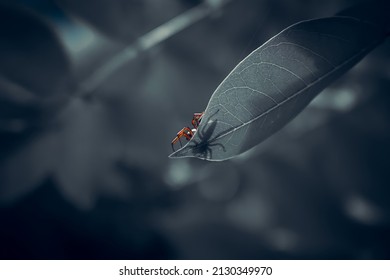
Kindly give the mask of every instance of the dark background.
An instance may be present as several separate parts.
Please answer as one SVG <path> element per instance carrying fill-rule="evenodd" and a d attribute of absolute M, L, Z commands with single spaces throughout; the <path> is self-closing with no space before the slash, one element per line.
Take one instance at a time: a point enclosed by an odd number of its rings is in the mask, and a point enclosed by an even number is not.
<path fill-rule="evenodd" d="M 287 26 L 301 20 L 332 15 L 355 2 L 350 0 L 276 0 L 233 0 L 223 6 L 220 1 L 172 0 L 168 1 L 92 0 L 33 0 L 2 1 L 0 7 L 0 259 L 343 259 L 390 259 L 390 147 L 390 74 L 389 39 L 378 47 L 341 79 L 325 90 L 293 121 L 282 130 L 257 147 L 233 160 L 216 163 L 192 159 L 169 160 L 170 142 L 181 128 L 190 124 L 193 112 L 203 111 L 213 91 L 234 66 L 254 49 Z M 140 51 L 84 97 L 81 90 L 92 73 L 122 49 L 134 43 L 140 36 L 197 5 L 214 6 L 212 14 L 145 51 Z"/>

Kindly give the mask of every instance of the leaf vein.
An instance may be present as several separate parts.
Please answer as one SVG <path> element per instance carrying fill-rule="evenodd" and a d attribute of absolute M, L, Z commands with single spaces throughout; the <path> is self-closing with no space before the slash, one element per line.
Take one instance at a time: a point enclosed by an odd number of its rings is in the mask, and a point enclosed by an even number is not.
<path fill-rule="evenodd" d="M 303 88 L 276 105 L 270 108 L 256 117 L 251 120 L 240 125 L 231 130 L 224 133 L 215 138 L 214 141 L 226 136 L 227 135 L 232 133 L 246 125 L 247 125 L 255 121 L 264 116 L 265 116 L 265 119 L 269 113 L 276 109 L 295 97 L 301 94 L 305 90 L 311 86 L 312 86 L 318 83 L 329 76 L 342 67 L 346 65 L 354 59 L 368 50 L 379 43 L 382 40 L 376 40 L 376 41 L 349 58 L 342 63 L 340 64 L 324 75 L 315 80 Z M 264 120 L 263 123 L 264 125 Z"/>

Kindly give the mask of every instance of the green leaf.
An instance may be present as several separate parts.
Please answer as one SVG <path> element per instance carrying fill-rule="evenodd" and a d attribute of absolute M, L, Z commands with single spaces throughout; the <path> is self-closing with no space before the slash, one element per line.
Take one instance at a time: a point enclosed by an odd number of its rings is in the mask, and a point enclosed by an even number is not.
<path fill-rule="evenodd" d="M 287 28 L 269 40 L 239 63 L 218 87 L 211 97 L 200 125 L 194 136 L 184 147 L 170 155 L 171 158 L 192 157 L 215 161 L 226 160 L 242 153 L 258 144 L 281 128 L 303 110 L 317 94 L 361 60 L 371 50 L 384 40 L 386 31 L 384 24 L 368 20 L 369 17 L 357 16 L 356 10 L 362 12 L 362 7 L 355 9 L 351 9 L 333 17 L 302 21 Z"/>

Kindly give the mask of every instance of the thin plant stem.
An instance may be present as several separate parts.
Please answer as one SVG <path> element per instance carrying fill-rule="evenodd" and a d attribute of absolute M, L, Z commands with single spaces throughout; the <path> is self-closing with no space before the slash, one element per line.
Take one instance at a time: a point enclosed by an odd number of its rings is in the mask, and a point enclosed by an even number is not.
<path fill-rule="evenodd" d="M 217 1 L 206 1 L 201 4 L 186 11 L 138 38 L 135 42 L 128 46 L 118 53 L 109 59 L 89 75 L 81 84 L 75 94 L 76 97 L 88 97 L 112 74 L 130 61 L 138 56 L 139 54 L 148 50 L 174 35 L 196 23 L 202 19 L 208 16 L 225 5 L 232 0 L 219 0 Z"/>

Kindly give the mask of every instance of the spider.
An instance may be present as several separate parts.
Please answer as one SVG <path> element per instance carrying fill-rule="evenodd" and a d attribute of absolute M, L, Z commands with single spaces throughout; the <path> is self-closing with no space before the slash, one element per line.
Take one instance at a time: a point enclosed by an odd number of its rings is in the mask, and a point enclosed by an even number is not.
<path fill-rule="evenodd" d="M 216 146 L 220 147 L 225 153 L 226 151 L 225 147 L 222 144 L 215 141 L 215 138 L 213 141 L 211 138 L 215 130 L 217 123 L 217 119 L 211 122 L 210 119 L 219 111 L 218 109 L 215 113 L 210 116 L 208 120 L 203 120 L 208 124 L 198 131 L 198 141 L 192 139 L 193 143 L 189 147 L 192 151 L 192 153 L 198 157 L 205 159 L 211 159 L 213 156 L 213 150 Z M 188 126 L 179 131 L 176 137 L 172 142 L 172 146 L 184 136 L 187 140 L 191 140 L 194 134 L 198 129 L 198 127 L 203 117 L 204 112 L 202 113 L 195 113 L 193 118 L 192 123 L 195 129 L 191 130 Z M 223 131 L 214 136 L 217 137 L 226 132 Z"/>
<path fill-rule="evenodd" d="M 191 138 L 192 138 L 198 127 L 202 119 L 204 112 L 200 112 L 202 113 L 194 113 L 193 118 L 191 122 L 194 128 L 192 129 L 188 128 L 190 127 L 185 127 L 178 132 L 176 137 L 173 139 L 171 143 L 173 151 L 175 151 L 174 146 L 174 144 L 178 142 L 179 141 L 181 146 L 182 146 L 182 142 L 181 142 L 180 138 L 185 137 L 188 142 Z"/>
<path fill-rule="evenodd" d="M 212 147 L 220 147 L 224 153 L 225 152 L 226 152 L 225 146 L 221 144 L 216 142 L 215 139 L 211 139 L 212 136 L 215 130 L 217 124 L 217 120 L 215 120 L 212 122 L 206 121 L 210 125 L 206 126 L 208 127 L 204 126 L 203 129 L 199 130 L 198 134 L 197 134 L 200 141 L 193 140 L 193 144 L 189 147 L 192 149 L 192 153 L 198 157 L 205 159 L 212 159 L 213 157 L 213 152 L 214 148 Z M 226 132 L 222 132 L 214 136 L 216 138 Z"/>

